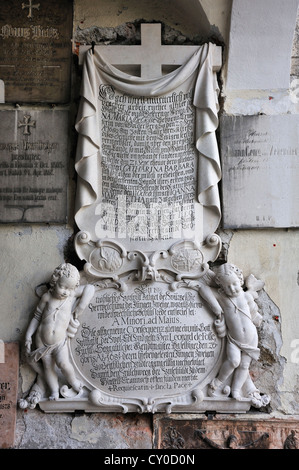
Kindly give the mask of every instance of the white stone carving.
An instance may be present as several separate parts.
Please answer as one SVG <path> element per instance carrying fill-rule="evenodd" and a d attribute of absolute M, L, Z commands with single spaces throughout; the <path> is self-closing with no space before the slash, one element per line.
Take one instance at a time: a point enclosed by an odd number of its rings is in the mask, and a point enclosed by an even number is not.
<path fill-rule="evenodd" d="M 219 154 L 215 132 L 218 124 L 218 97 L 219 89 L 216 74 L 220 62 L 214 58 L 219 55 L 219 48 L 211 43 L 200 46 L 164 46 L 157 31 L 162 25 L 142 25 L 141 31 L 145 44 L 140 46 L 113 46 L 110 55 L 108 47 L 94 47 L 94 53 L 89 49 L 85 56 L 81 102 L 76 124 L 78 139 L 76 166 L 78 181 L 75 219 L 79 229 L 87 233 L 93 243 L 103 239 L 112 239 L 130 251 L 139 250 L 143 252 L 169 250 L 171 245 L 182 240 L 193 240 L 198 246 L 217 229 L 221 215 L 220 201 L 217 185 L 221 177 Z M 112 64 L 143 64 L 148 72 L 140 77 L 121 72 Z M 173 65 L 182 65 L 170 73 L 162 76 L 161 67 L 171 59 Z M 140 52 L 145 46 L 151 53 Z M 154 79 L 149 70 L 154 71 Z"/>
<path fill-rule="evenodd" d="M 249 276 L 246 281 L 246 292 L 242 289 L 243 281 L 243 275 L 240 269 L 232 265 L 222 265 L 217 269 L 215 281 L 220 287 L 217 298 L 222 310 L 215 322 L 215 326 L 218 336 L 222 337 L 226 337 L 227 341 L 225 359 L 216 378 L 209 384 L 208 393 L 209 396 L 215 396 L 219 390 L 225 394 L 230 394 L 235 399 L 241 401 L 249 398 L 252 402 L 252 405 L 258 408 L 266 405 L 270 402 L 270 398 L 266 395 L 261 395 L 253 383 L 249 373 L 249 369 L 252 359 L 258 360 L 260 352 L 258 345 L 258 336 L 256 327 L 260 325 L 262 318 L 258 311 L 256 303 L 254 302 L 257 296 L 257 291 L 263 287 L 264 283 L 255 279 L 253 275 Z M 232 379 L 230 386 L 225 385 L 228 379 Z"/>
<path fill-rule="evenodd" d="M 38 373 L 39 379 L 33 391 L 26 401 L 34 406 L 48 387 L 48 400 L 57 400 L 59 396 L 59 386 L 56 366 L 60 369 L 71 386 L 78 394 L 81 390 L 82 385 L 76 376 L 75 371 L 69 359 L 67 344 L 67 337 L 73 337 L 79 325 L 77 318 L 84 309 L 93 294 L 94 290 L 93 286 L 80 286 L 80 276 L 78 270 L 72 265 L 65 263 L 56 268 L 52 275 L 50 289 L 43 294 L 27 330 L 25 338 L 25 346 L 29 364 Z M 35 345 L 32 349 L 33 337 L 35 335 Z"/>
<path fill-rule="evenodd" d="M 208 265 L 204 263 L 204 259 L 215 260 L 219 254 L 221 247 L 221 239 L 215 234 L 211 235 L 200 245 L 192 241 L 185 240 L 172 244 L 168 250 L 160 250 L 153 252 L 143 252 L 140 250 L 136 250 L 129 252 L 119 243 L 112 240 L 104 239 L 93 242 L 87 232 L 80 232 L 76 235 L 75 242 L 76 251 L 80 259 L 88 261 L 84 267 L 85 271 L 97 279 L 110 277 L 116 280 L 122 275 L 135 269 L 143 271 L 137 276 L 141 280 L 145 280 L 145 272 L 149 273 L 150 271 L 162 269 L 176 273 L 178 279 L 182 277 L 196 278 L 208 269 Z"/>
<path fill-rule="evenodd" d="M 141 67 L 141 77 L 146 78 L 156 78 L 162 75 L 162 66 L 168 65 L 177 67 L 183 65 L 197 50 L 199 46 L 183 46 L 161 45 L 161 24 L 141 24 L 141 46 L 94 46 L 94 50 L 104 56 L 110 64 L 118 66 L 137 65 Z M 213 69 L 216 73 L 221 69 L 222 61 L 222 51 L 221 47 L 215 47 L 213 54 Z M 90 46 L 85 46 L 81 45 L 79 51 L 79 63 L 82 64 L 86 53 Z"/>
<path fill-rule="evenodd" d="M 114 254 L 110 257 L 106 255 L 104 269 L 111 277 L 95 276 L 89 272 L 89 262 L 78 287 L 79 276 L 75 267 L 66 264 L 56 270 L 52 277 L 50 290 L 43 294 L 26 334 L 26 346 L 29 364 L 38 372 L 37 380 L 27 397 L 19 401 L 21 408 L 33 407 L 38 403 L 41 409 L 48 412 L 83 410 L 87 411 L 158 412 L 203 412 L 211 410 L 222 412 L 246 412 L 253 406 L 259 408 L 267 405 L 271 398 L 260 393 L 250 378 L 249 369 L 252 359 L 257 360 L 259 355 L 256 325 L 262 321 L 255 300 L 264 284 L 251 275 L 245 281 L 244 291 L 242 272 L 233 265 L 223 265 L 212 271 L 206 263 L 201 263 L 196 274 L 189 277 L 190 269 L 199 258 L 203 259 L 203 253 L 193 246 L 175 247 L 172 252 L 148 257 L 140 252 L 126 254 L 111 244 L 98 246 Z M 124 273 L 120 274 L 114 253 L 118 253 L 124 267 Z M 177 275 L 177 261 L 170 259 L 174 256 L 188 273 Z M 95 251 L 101 261 L 105 251 Z M 31 351 L 32 337 L 34 333 L 36 346 Z M 114 275 L 112 265 L 119 274 Z M 161 262 L 161 258 L 165 263 L 163 270 Z"/>

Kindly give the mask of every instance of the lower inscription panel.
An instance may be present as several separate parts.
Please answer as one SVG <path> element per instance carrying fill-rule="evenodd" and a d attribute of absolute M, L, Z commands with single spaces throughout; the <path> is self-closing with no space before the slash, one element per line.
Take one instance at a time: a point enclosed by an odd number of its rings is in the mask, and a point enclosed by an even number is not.
<path fill-rule="evenodd" d="M 167 284 L 157 282 L 138 284 L 130 283 L 126 291 L 122 292 L 111 289 L 105 289 L 97 293 L 80 319 L 80 326 L 74 339 L 71 343 L 72 356 L 78 370 L 92 386 L 98 388 L 108 394 L 127 397 L 142 396 L 162 397 L 171 394 L 181 394 L 191 390 L 200 384 L 202 386 L 217 365 L 221 350 L 221 344 L 213 329 L 213 316 L 201 302 L 198 294 L 190 289 L 182 288 L 172 292 Z"/>

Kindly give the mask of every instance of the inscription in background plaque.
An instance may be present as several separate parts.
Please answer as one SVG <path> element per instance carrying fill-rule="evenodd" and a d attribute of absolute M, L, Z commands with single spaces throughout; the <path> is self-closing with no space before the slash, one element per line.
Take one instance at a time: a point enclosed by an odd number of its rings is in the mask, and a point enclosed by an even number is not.
<path fill-rule="evenodd" d="M 298 184 L 299 172 L 299 115 L 287 115 L 271 116 L 261 115 L 259 116 L 239 116 L 233 117 L 223 116 L 221 123 L 221 138 L 223 181 L 223 218 L 224 228 L 271 227 L 299 227 L 299 188 Z"/>
<path fill-rule="evenodd" d="M 68 111 L 49 110 L 39 111 L 12 111 L 0 111 L 1 124 L 0 129 L 0 221 L 6 223 L 39 223 L 48 222 L 65 223 L 67 214 L 67 194 L 68 174 L 67 170 L 68 150 L 67 142 L 68 128 Z"/>
<path fill-rule="evenodd" d="M 19 354 L 19 347 L 17 343 L 5 343 L 1 341 L 0 344 L 0 448 L 11 448 L 14 444 L 14 439 L 16 419 L 17 393 L 18 389 Z"/>
<path fill-rule="evenodd" d="M 0 77 L 5 83 L 5 102 L 45 102 L 62 103 L 69 101 L 69 91 L 71 56 L 72 2 L 68 0 L 38 1 L 31 0 L 23 2 L 19 0 L 7 0 L 1 3 L 0 28 Z"/>

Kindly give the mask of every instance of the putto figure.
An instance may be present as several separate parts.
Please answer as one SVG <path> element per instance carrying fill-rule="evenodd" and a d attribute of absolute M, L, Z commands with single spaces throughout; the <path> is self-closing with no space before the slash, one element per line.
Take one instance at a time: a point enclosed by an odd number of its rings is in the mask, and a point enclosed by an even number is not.
<path fill-rule="evenodd" d="M 28 362 L 39 375 L 37 382 L 33 387 L 29 396 L 20 406 L 24 408 L 29 403 L 33 407 L 39 402 L 43 394 L 44 384 L 49 388 L 49 400 L 57 400 L 59 396 L 59 385 L 56 365 L 60 369 L 68 383 L 74 391 L 79 392 L 83 386 L 76 377 L 74 369 L 69 360 L 67 341 L 68 336 L 72 337 L 79 325 L 77 318 L 83 311 L 94 294 L 94 287 L 90 285 L 80 285 L 80 275 L 76 267 L 68 263 L 64 263 L 55 269 L 51 278 L 49 290 L 43 294 L 27 330 L 25 338 L 25 345 Z M 32 350 L 33 335 L 35 342 L 35 349 Z"/>
<path fill-rule="evenodd" d="M 227 340 L 226 349 L 226 357 L 221 367 L 218 375 L 210 384 L 208 390 L 208 396 L 215 396 L 218 390 L 226 394 L 230 392 L 232 397 L 237 400 L 252 399 L 252 405 L 258 408 L 266 405 L 270 402 L 270 398 L 266 395 L 261 395 L 252 380 L 249 373 L 249 369 L 252 359 L 257 360 L 259 357 L 257 326 L 261 324 L 262 318 L 258 311 L 257 305 L 255 301 L 257 297 L 257 291 L 263 287 L 264 283 L 258 280 L 252 275 L 247 278 L 245 284 L 247 289 L 243 290 L 243 285 L 244 281 L 242 271 L 234 265 L 228 264 L 223 264 L 216 271 L 215 281 L 220 288 L 217 293 L 217 301 L 221 307 L 222 313 L 215 322 L 216 331 L 220 337 L 226 336 Z M 232 377 L 230 387 L 224 385 L 231 375 Z"/>

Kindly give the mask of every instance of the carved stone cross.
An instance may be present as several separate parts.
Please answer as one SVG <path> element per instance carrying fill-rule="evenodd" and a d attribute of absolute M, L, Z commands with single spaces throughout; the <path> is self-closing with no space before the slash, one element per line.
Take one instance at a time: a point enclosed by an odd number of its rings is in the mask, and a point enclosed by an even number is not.
<path fill-rule="evenodd" d="M 30 129 L 30 127 L 35 127 L 36 123 L 36 121 L 29 122 L 31 121 L 31 116 L 29 115 L 24 115 L 23 120 L 25 121 L 23 122 L 19 122 L 18 124 L 18 128 L 19 128 L 23 127 L 24 129 L 23 135 L 29 135 L 31 134 Z"/>
<path fill-rule="evenodd" d="M 95 46 L 95 48 L 107 62 L 117 67 L 120 66 L 123 71 L 126 71 L 124 67 L 137 66 L 141 67 L 140 77 L 149 79 L 163 76 L 163 66 L 171 66 L 174 68 L 181 66 L 198 50 L 199 46 L 186 45 L 181 46 L 173 45 L 161 45 L 161 24 L 141 24 L 141 45 L 123 46 Z M 221 47 L 215 47 L 213 58 L 213 71 L 219 71 L 222 64 L 222 54 Z M 90 46 L 80 46 L 79 53 L 79 63 L 83 63 L 83 56 Z"/>
<path fill-rule="evenodd" d="M 32 10 L 35 9 L 39 10 L 40 4 L 40 3 L 33 5 L 32 2 L 34 0 L 29 0 L 29 4 L 22 3 L 22 9 L 28 8 L 29 10 L 27 17 L 28 18 L 33 18 Z"/>

